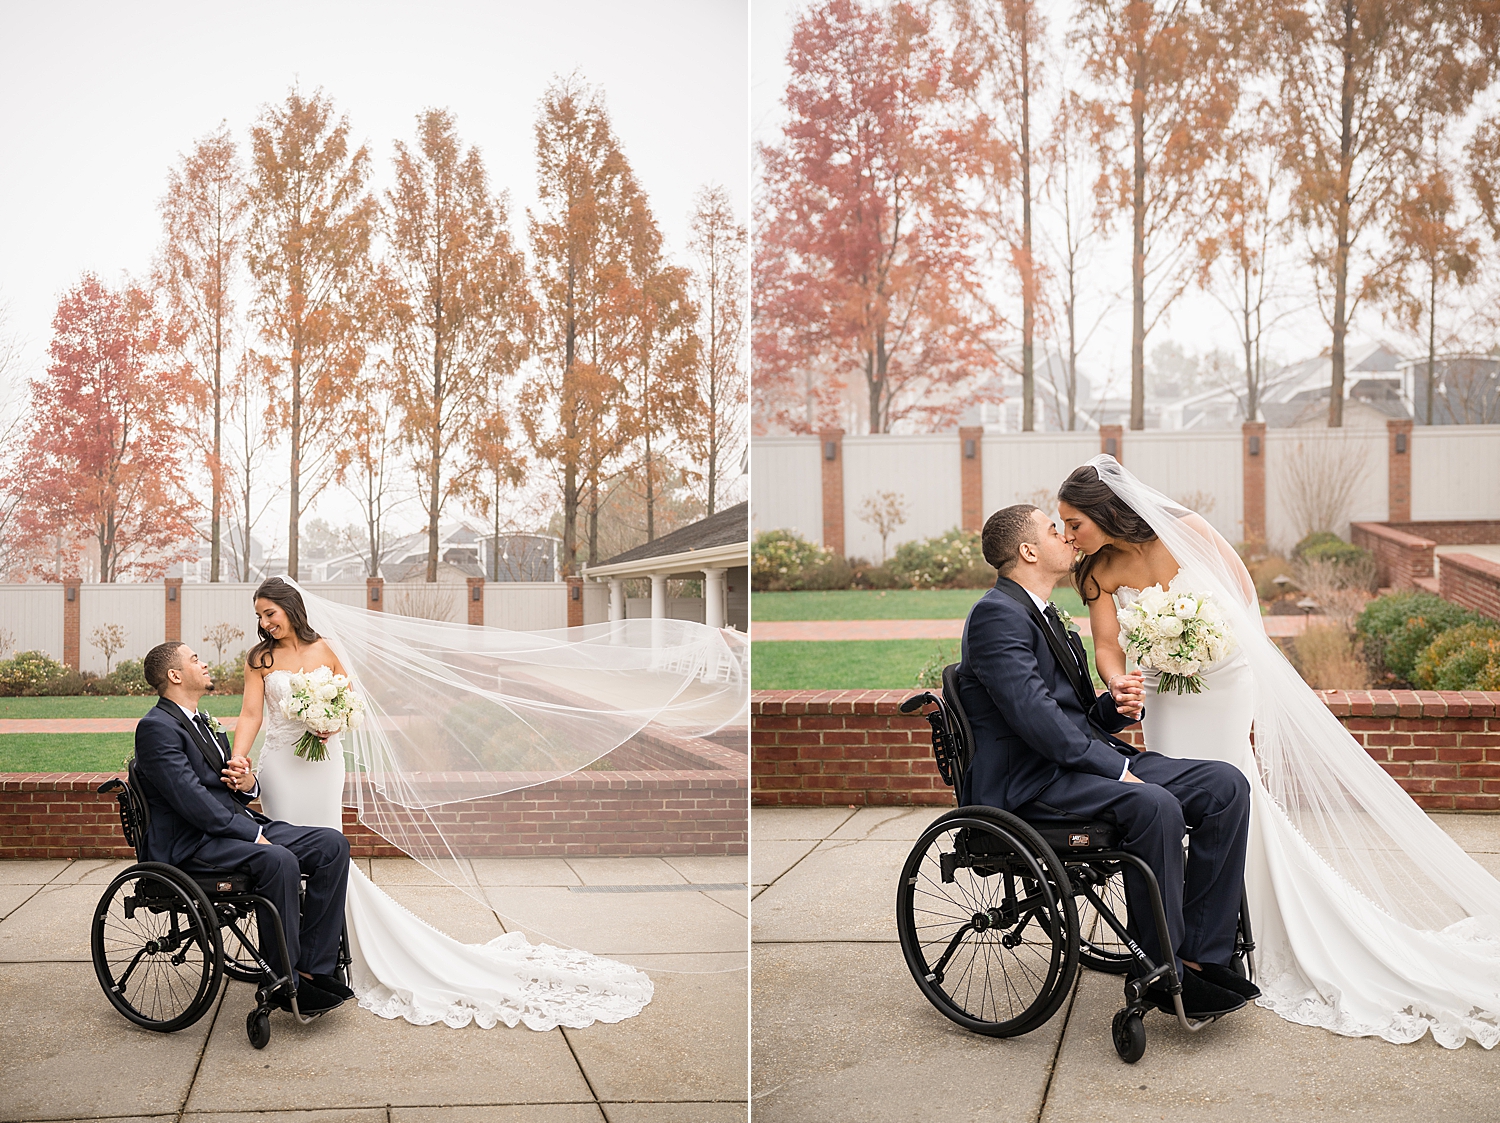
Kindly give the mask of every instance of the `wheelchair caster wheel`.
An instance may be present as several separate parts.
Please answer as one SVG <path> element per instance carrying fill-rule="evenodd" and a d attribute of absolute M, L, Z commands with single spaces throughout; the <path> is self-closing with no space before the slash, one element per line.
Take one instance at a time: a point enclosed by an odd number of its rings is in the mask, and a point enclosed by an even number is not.
<path fill-rule="evenodd" d="M 1114 1017 L 1112 1028 L 1112 1035 L 1114 1046 L 1121 1059 L 1130 1064 L 1137 1062 L 1144 1054 L 1146 1046 L 1146 1033 L 1141 1015 L 1127 1008 L 1120 1011 Z"/>
<path fill-rule="evenodd" d="M 269 1043 L 270 1037 L 269 1018 L 267 1010 L 256 1008 L 247 1015 L 246 1024 L 248 1038 L 253 1047 L 258 1050 L 262 1049 Z"/>

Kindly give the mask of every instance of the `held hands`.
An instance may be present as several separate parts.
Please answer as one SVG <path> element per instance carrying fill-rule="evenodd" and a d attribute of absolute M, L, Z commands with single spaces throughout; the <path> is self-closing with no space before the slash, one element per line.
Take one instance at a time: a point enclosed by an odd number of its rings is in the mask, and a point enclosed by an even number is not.
<path fill-rule="evenodd" d="M 1142 672 L 1138 670 L 1111 676 L 1107 684 L 1117 709 L 1123 716 L 1138 720 L 1144 707 L 1144 692 Z"/>
<path fill-rule="evenodd" d="M 253 790 L 256 781 L 247 756 L 232 756 L 221 774 L 222 781 L 231 789 L 238 792 L 248 792 Z"/>

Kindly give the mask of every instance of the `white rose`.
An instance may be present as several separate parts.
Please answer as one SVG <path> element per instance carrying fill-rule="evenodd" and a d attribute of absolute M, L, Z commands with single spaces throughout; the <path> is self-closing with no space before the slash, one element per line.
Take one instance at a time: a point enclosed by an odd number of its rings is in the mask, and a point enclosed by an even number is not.
<path fill-rule="evenodd" d="M 1180 595 L 1176 599 L 1172 607 L 1173 614 L 1180 619 L 1186 619 L 1196 615 L 1198 608 L 1198 604 L 1195 598 L 1189 595 Z"/>
<path fill-rule="evenodd" d="M 1157 629 L 1163 637 L 1174 638 L 1182 634 L 1184 627 L 1182 620 L 1174 616 L 1164 616 L 1157 621 Z"/>

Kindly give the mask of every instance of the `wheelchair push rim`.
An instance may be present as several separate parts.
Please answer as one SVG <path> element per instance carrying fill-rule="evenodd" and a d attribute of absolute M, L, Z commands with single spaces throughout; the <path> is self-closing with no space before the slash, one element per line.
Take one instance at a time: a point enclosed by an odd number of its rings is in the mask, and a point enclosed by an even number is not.
<path fill-rule="evenodd" d="M 214 909 L 201 887 L 174 867 L 159 863 L 141 863 L 128 868 L 114 878 L 97 903 L 91 931 L 91 952 L 95 972 L 108 1000 L 125 1017 L 140 1027 L 159 1032 L 171 1032 L 196 1023 L 213 1003 L 223 978 L 222 945 Z"/>
<path fill-rule="evenodd" d="M 993 808 L 970 807 L 950 812 L 933 823 L 921 836 L 903 866 L 897 892 L 897 927 L 903 954 L 919 989 L 942 1014 L 970 1031 L 996 1037 L 1018 1036 L 1046 1022 L 1061 1005 L 1077 973 L 1079 950 L 1077 911 L 1065 869 L 1048 845 L 1021 819 Z"/>

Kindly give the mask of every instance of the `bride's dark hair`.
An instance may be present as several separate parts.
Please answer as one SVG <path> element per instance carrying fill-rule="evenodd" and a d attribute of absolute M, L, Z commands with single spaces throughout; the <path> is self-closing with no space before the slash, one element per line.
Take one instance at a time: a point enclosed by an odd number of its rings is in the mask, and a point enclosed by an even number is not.
<path fill-rule="evenodd" d="M 1118 497 L 1110 487 L 1102 481 L 1093 465 L 1084 465 L 1074 470 L 1058 490 L 1058 501 L 1067 503 L 1092 520 L 1104 533 L 1112 538 L 1132 543 L 1143 543 L 1155 540 L 1156 534 L 1145 520 Z M 1095 553 L 1082 556 L 1074 565 L 1074 580 L 1081 597 L 1086 604 L 1099 597 L 1103 591 L 1093 576 L 1094 569 L 1115 547 L 1106 545 Z"/>
<path fill-rule="evenodd" d="M 314 642 L 321 637 L 308 624 L 305 606 L 298 590 L 277 576 L 263 582 L 254 593 L 253 601 L 264 599 L 270 600 L 283 610 L 294 633 L 304 643 Z M 264 629 L 257 618 L 257 633 L 260 641 L 250 650 L 247 662 L 250 667 L 264 669 L 273 666 L 275 641 Z"/>

